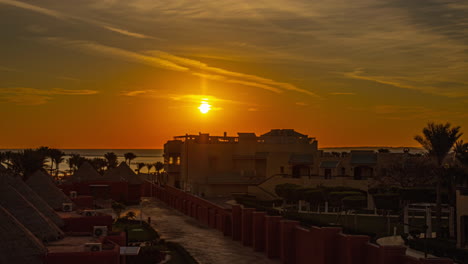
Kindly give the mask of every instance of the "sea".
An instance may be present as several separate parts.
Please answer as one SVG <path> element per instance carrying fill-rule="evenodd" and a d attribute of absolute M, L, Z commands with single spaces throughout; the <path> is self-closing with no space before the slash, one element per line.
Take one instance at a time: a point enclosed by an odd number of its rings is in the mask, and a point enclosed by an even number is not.
<path fill-rule="evenodd" d="M 69 158 L 71 154 L 78 154 L 87 158 L 104 158 L 104 153 L 113 152 L 117 155 L 119 163 L 125 161 L 124 154 L 130 152 L 134 153 L 136 157 L 131 163 L 131 168 L 135 170 L 138 163 L 149 163 L 153 164 L 157 162 L 164 162 L 163 153 L 163 149 L 60 149 L 66 153 L 65 160 L 59 166 L 59 171 L 63 172 L 69 170 L 66 160 Z M 376 151 L 382 148 L 388 149 L 392 153 L 402 153 L 406 147 L 335 147 L 331 148 L 319 148 L 325 152 L 348 152 L 352 150 L 371 150 Z M 421 153 L 425 150 L 421 148 L 409 147 L 410 153 Z M 10 151 L 15 152 L 23 150 L 21 149 L 0 149 L 0 152 Z M 146 174 L 147 169 L 143 167 L 142 172 Z M 150 171 L 154 173 L 154 168 Z"/>

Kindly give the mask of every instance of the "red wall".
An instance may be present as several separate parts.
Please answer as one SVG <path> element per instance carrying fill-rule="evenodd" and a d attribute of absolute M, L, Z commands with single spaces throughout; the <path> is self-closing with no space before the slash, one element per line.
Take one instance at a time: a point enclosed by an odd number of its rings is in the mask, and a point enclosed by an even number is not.
<path fill-rule="evenodd" d="M 100 215 L 98 216 L 91 216 L 69 217 L 63 218 L 64 224 L 64 228 L 63 228 L 65 232 L 78 233 L 93 233 L 93 226 L 107 226 L 109 231 L 111 230 L 113 221 L 112 216 L 108 215 Z"/>
<path fill-rule="evenodd" d="M 95 181 L 90 182 L 74 183 L 70 185 L 60 185 L 59 188 L 67 195 L 69 195 L 70 191 L 77 191 L 78 195 L 83 195 L 92 196 L 90 185 L 109 185 L 110 190 L 109 194 L 111 199 L 121 202 L 130 203 L 138 203 L 141 197 L 146 196 L 150 196 L 150 184 L 145 182 L 144 184 L 130 185 L 126 182 L 117 182 Z"/>
<path fill-rule="evenodd" d="M 299 222 L 286 220 L 279 216 L 269 216 L 262 212 L 256 212 L 252 209 L 234 205 L 230 210 L 178 189 L 168 186 L 161 186 L 153 185 L 153 195 L 174 208 L 221 232 L 246 246 L 251 246 L 254 250 L 263 252 L 270 258 L 280 258 L 282 263 L 295 264 L 313 263 L 318 264 L 427 264 L 431 263 L 438 264 L 452 264 L 452 260 L 442 259 L 416 259 L 405 255 L 406 247 L 394 246 L 380 246 L 369 243 L 369 236 L 349 235 L 342 234 L 340 228 L 326 228 L 312 227 L 308 229 L 299 226 Z M 151 187 L 145 186 L 145 193 Z"/>
<path fill-rule="evenodd" d="M 82 264 L 120 264 L 120 247 L 116 244 L 111 241 L 107 241 L 104 243 L 110 243 L 114 245 L 114 249 L 110 250 L 105 250 L 97 252 L 65 252 L 47 253 L 44 258 L 44 264 Z"/>

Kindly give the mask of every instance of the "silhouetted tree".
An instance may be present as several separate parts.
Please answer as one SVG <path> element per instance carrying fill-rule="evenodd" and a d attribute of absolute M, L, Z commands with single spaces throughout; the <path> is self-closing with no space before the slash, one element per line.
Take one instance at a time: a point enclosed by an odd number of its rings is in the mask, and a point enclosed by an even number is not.
<path fill-rule="evenodd" d="M 422 130 L 423 135 L 417 135 L 414 139 L 422 145 L 428 152 L 429 157 L 431 157 L 435 163 L 436 167 L 434 171 L 436 179 L 436 227 L 440 232 L 441 222 L 441 192 L 444 175 L 444 170 L 443 165 L 448 153 L 453 147 L 456 142 L 462 135 L 460 131 L 460 126 L 452 127 L 450 123 L 442 124 L 436 124 L 431 122 Z"/>
<path fill-rule="evenodd" d="M 157 179 L 159 183 L 161 181 L 160 177 L 161 179 L 160 175 L 161 175 L 160 173 L 163 168 L 164 168 L 164 164 L 161 162 L 159 161 L 155 163 L 154 166 L 157 173 Z"/>
<path fill-rule="evenodd" d="M 137 169 L 136 170 L 139 175 L 141 170 L 144 166 L 145 168 L 145 163 L 139 162 L 141 163 L 137 163 Z"/>
<path fill-rule="evenodd" d="M 107 161 L 105 159 L 96 157 L 91 160 L 90 161 L 91 164 L 97 172 L 101 174 L 101 175 L 104 174 L 104 169 L 107 165 Z"/>
<path fill-rule="evenodd" d="M 131 165 L 131 161 L 137 157 L 134 153 L 130 152 L 124 154 L 125 160 L 128 164 L 129 166 Z"/>
<path fill-rule="evenodd" d="M 64 160 L 64 156 L 66 155 L 63 151 L 56 149 L 48 149 L 47 154 L 51 161 L 51 175 L 53 170 L 53 165 L 55 162 L 56 171 L 55 175 L 57 178 L 59 171 L 59 166 Z"/>
<path fill-rule="evenodd" d="M 107 167 L 108 169 L 112 168 L 116 168 L 118 164 L 118 159 L 117 155 L 113 152 L 109 152 L 104 155 L 104 156 L 107 161 Z"/>
<path fill-rule="evenodd" d="M 456 159 L 460 162 L 462 166 L 467 167 L 468 167 L 468 143 L 464 143 L 463 139 L 459 141 L 457 141 L 454 148 L 454 152 L 456 153 Z"/>
<path fill-rule="evenodd" d="M 148 175 L 150 175 L 150 171 L 153 167 L 154 165 L 152 163 L 149 163 L 145 164 L 145 165 L 148 171 Z"/>
<path fill-rule="evenodd" d="M 40 169 L 43 169 L 45 163 L 46 157 L 43 153 L 37 150 L 29 149 L 25 149 L 25 150 L 11 154 L 10 163 L 11 164 L 10 168 L 16 173 L 21 174 L 24 180 L 28 179 L 33 173 Z"/>

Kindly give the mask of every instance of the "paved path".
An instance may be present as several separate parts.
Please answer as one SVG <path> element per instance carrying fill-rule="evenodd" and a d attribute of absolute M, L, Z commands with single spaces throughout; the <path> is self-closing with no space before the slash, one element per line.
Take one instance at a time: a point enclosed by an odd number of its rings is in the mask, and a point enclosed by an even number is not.
<path fill-rule="evenodd" d="M 152 220 L 152 225 L 165 240 L 176 242 L 183 246 L 200 264 L 248 264 L 252 263 L 259 264 L 279 264 L 280 260 L 273 260 L 269 259 L 262 253 L 254 252 L 251 247 L 245 247 L 238 241 L 234 241 L 229 237 L 225 237 L 222 233 L 217 230 L 204 226 L 194 219 L 183 214 L 167 206 L 163 203 L 157 200 L 153 200 L 143 207 L 143 213 L 145 221 L 149 215 Z M 132 208 L 126 208 L 137 213 L 139 218 L 139 206 Z"/>
<path fill-rule="evenodd" d="M 416 250 L 412 249 L 404 244 L 404 242 L 401 236 L 391 236 L 387 237 L 384 237 L 377 240 L 377 244 L 386 246 L 403 246 L 407 248 L 406 251 L 406 255 L 407 255 L 418 258 L 424 258 L 424 253 Z M 435 256 L 428 254 L 428 257 L 432 258 L 436 258 Z"/>

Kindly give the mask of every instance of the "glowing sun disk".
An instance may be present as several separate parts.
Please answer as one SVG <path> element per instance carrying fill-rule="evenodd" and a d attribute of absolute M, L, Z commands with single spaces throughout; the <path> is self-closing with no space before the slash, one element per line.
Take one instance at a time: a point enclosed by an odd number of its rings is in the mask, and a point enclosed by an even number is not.
<path fill-rule="evenodd" d="M 202 114 L 204 114 L 208 113 L 211 109 L 211 105 L 206 102 L 202 102 L 200 106 L 198 108 Z"/>

